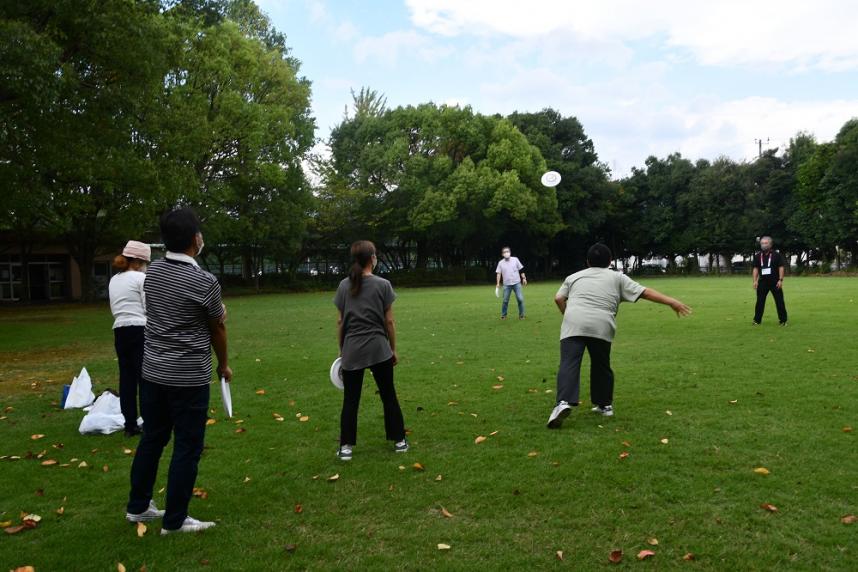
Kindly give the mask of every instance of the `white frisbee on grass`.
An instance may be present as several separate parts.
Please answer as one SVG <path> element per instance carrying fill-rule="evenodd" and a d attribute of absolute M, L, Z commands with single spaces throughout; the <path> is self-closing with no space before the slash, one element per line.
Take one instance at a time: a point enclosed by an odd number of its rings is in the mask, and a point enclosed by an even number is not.
<path fill-rule="evenodd" d="M 342 358 L 338 357 L 332 364 L 330 370 L 330 380 L 333 385 L 338 389 L 342 391 L 344 387 L 342 371 Z"/>
<path fill-rule="evenodd" d="M 554 171 L 548 171 L 542 175 L 541 180 L 541 184 L 546 187 L 554 187 L 558 185 L 561 180 L 561 176 L 558 172 Z"/>

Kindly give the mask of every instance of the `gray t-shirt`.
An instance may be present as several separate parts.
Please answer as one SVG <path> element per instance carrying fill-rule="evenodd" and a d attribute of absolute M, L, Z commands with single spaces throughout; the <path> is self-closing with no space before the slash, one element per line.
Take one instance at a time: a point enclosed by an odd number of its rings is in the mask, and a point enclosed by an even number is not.
<path fill-rule="evenodd" d="M 333 302 L 343 315 L 343 326 L 342 369 L 347 370 L 359 370 L 389 360 L 393 355 L 387 335 L 385 324 L 385 312 L 395 301 L 396 295 L 389 281 L 374 275 L 363 276 L 361 291 L 356 297 L 352 296 L 350 290 L 351 281 L 348 277 L 340 282 Z"/>
<path fill-rule="evenodd" d="M 615 319 L 619 305 L 623 301 L 636 302 L 646 289 L 625 275 L 607 268 L 589 268 L 567 277 L 557 293 L 558 297 L 565 297 L 568 301 L 561 328 L 561 339 L 576 336 L 592 337 L 612 342 L 616 331 Z"/>

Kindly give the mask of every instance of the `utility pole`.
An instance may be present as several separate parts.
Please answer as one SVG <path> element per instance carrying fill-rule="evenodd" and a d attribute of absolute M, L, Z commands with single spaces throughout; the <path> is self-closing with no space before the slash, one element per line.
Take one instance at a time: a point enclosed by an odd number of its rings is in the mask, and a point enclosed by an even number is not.
<path fill-rule="evenodd" d="M 754 141 L 758 146 L 758 159 L 761 158 L 762 154 L 762 146 L 764 142 L 762 139 L 755 139 Z M 768 145 L 770 141 L 769 137 L 765 141 L 766 145 Z"/>

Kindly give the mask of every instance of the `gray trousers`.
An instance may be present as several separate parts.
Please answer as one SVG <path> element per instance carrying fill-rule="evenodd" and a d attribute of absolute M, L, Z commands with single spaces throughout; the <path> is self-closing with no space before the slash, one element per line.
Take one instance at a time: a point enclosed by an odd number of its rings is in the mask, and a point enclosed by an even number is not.
<path fill-rule="evenodd" d="M 561 358 L 557 378 L 557 401 L 564 401 L 574 406 L 579 403 L 580 387 L 580 371 L 585 349 L 588 351 L 591 363 L 590 382 L 591 400 L 593 404 L 604 407 L 613 403 L 614 376 L 610 364 L 611 343 L 601 339 L 583 336 L 573 336 L 561 340 L 560 349 Z"/>

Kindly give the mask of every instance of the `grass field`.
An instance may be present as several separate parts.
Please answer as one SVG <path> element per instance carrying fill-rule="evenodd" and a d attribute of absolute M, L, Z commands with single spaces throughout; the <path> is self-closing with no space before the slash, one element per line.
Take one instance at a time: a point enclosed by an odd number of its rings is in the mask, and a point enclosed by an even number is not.
<path fill-rule="evenodd" d="M 233 397 L 240 426 L 222 416 L 218 394 L 213 391 L 212 418 L 198 481 L 209 497 L 192 499 L 191 515 L 220 524 L 204 534 L 160 538 L 157 522 L 142 539 L 123 519 L 133 441 L 122 436 L 84 437 L 76 432 L 82 413 L 57 409 L 60 388 L 85 364 L 101 389 L 117 386 L 110 317 L 106 306 L 0 309 L 0 454 L 21 460 L 0 459 L 0 521 L 19 521 L 21 511 L 43 516 L 38 528 L 0 537 L 0 570 L 31 564 L 38 570 L 115 570 L 119 561 L 129 570 L 223 570 L 336 569 L 492 570 L 637 568 L 743 570 L 854 570 L 858 561 L 858 525 L 842 524 L 842 516 L 858 513 L 858 435 L 847 428 L 858 426 L 858 278 L 793 278 L 786 283 L 791 326 L 779 329 L 771 300 L 763 326 L 750 326 L 754 296 L 747 278 L 641 280 L 692 305 L 695 315 L 679 321 L 668 308 L 645 302 L 621 307 L 612 361 L 617 379 L 614 419 L 595 417 L 586 406 L 576 410 L 559 432 L 543 427 L 553 405 L 560 316 L 551 301 L 557 284 L 532 284 L 525 290 L 529 319 L 501 322 L 492 287 L 401 290 L 396 307 L 400 344 L 397 385 L 413 449 L 405 455 L 394 455 L 384 438 L 380 403 L 373 391 L 365 391 L 354 460 L 344 464 L 335 459 L 341 394 L 327 382 L 327 370 L 336 353 L 334 313 L 330 293 L 229 298 Z M 618 567 L 607 560 L 615 548 L 625 553 Z M 643 563 L 635 555 L 646 548 L 657 554 Z M 761 509 L 763 502 L 778 507 L 777 513 Z"/>

